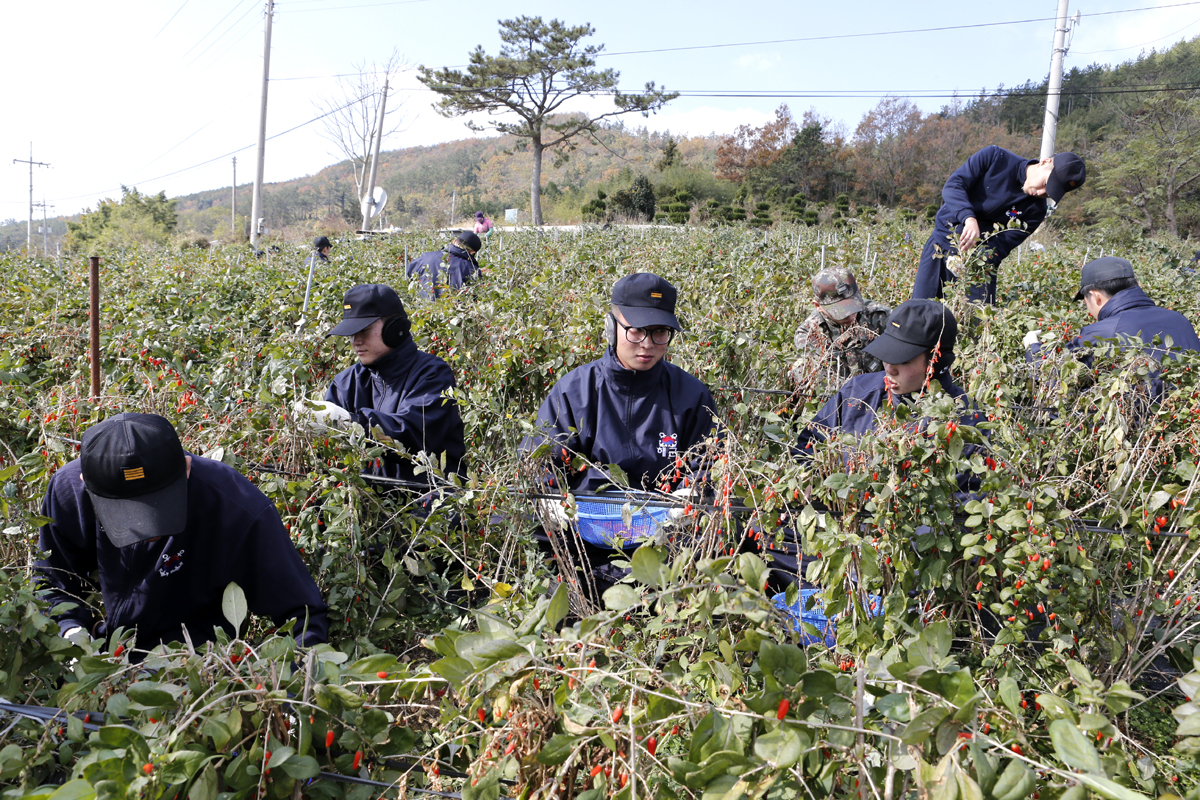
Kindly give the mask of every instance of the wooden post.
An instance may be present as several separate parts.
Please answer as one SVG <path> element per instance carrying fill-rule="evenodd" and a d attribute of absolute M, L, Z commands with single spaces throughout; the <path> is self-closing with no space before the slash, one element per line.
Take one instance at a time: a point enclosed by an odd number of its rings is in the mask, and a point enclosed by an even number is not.
<path fill-rule="evenodd" d="M 98 400 L 101 388 L 100 377 L 100 301 L 99 268 L 100 258 L 96 256 L 89 257 L 90 265 L 89 283 L 90 287 L 90 350 L 91 372 L 91 395 L 93 400 Z"/>

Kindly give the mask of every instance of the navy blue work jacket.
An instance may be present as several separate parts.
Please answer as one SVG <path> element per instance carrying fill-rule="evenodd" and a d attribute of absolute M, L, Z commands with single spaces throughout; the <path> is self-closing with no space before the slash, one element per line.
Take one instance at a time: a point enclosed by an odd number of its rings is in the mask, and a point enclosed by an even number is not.
<path fill-rule="evenodd" d="M 445 249 L 426 253 L 413 260 L 406 268 L 406 276 L 410 279 L 416 276 L 420 283 L 420 296 L 426 299 L 438 299 L 446 288 L 457 290 L 474 278 L 479 271 L 479 266 L 475 256 L 452 244 Z"/>
<path fill-rule="evenodd" d="M 1194 328 L 1188 319 L 1178 312 L 1160 307 L 1139 287 L 1132 287 L 1116 293 L 1099 311 L 1097 320 L 1082 329 L 1079 336 L 1068 345 L 1073 349 L 1081 348 L 1084 343 L 1112 339 L 1139 339 L 1145 343 L 1145 352 L 1160 361 L 1166 353 L 1166 340 L 1169 335 L 1173 350 L 1200 350 L 1200 341 Z M 1160 346 L 1152 345 L 1156 335 L 1162 341 Z"/>
<path fill-rule="evenodd" d="M 798 446 L 801 454 L 811 453 L 813 444 L 847 432 L 860 436 L 870 433 L 875 429 L 879 417 L 892 413 L 887 406 L 888 393 L 884 383 L 885 372 L 875 372 L 855 376 L 848 380 L 836 394 L 825 403 L 811 423 L 801 433 Z M 975 406 L 964 390 L 953 382 L 948 372 L 943 371 L 933 376 L 944 392 L 954 399 L 960 408 L 960 424 L 974 426 L 984 420 L 984 416 Z M 978 480 L 973 480 L 970 472 L 959 473 L 960 491 L 970 491 L 976 489 Z M 978 450 L 978 445 L 966 445 L 962 453 L 965 459 Z"/>
<path fill-rule="evenodd" d="M 542 434 L 529 437 L 521 446 L 527 453 L 549 439 L 560 444 L 553 456 L 557 464 L 563 464 L 564 449 L 568 463 L 573 454 L 581 454 L 598 465 L 617 464 L 626 474 L 631 488 L 657 489 L 660 481 L 668 480 L 675 489 L 674 473 L 677 457 L 706 439 L 715 427 L 715 403 L 707 387 L 695 377 L 663 359 L 646 372 L 624 368 L 610 346 L 602 358 L 568 372 L 555 385 L 539 409 L 536 425 Z M 574 493 L 591 494 L 614 481 L 605 471 L 589 467 L 570 475 L 570 488 Z M 688 470 L 698 468 L 694 462 Z"/>
<path fill-rule="evenodd" d="M 250 612 L 270 618 L 277 625 L 296 618 L 295 636 L 305 647 L 328 641 L 327 606 L 282 523 L 273 503 L 245 477 L 224 463 L 193 456 L 187 484 L 187 525 L 180 534 L 117 548 L 99 525 L 80 476 L 80 460 L 68 463 L 51 478 L 41 513 L 54 520 L 41 528 L 38 547 L 48 555 L 36 563 L 37 578 L 52 605 L 74 601 L 76 608 L 55 615 L 63 631 L 78 625 L 100 636 L 119 627 L 137 628 L 137 647 L 147 649 L 164 642 L 183 641 L 183 626 L 194 643 L 214 640 L 214 626 L 236 635 L 222 613 L 222 594 L 231 580 L 243 589 Z M 81 602 L 86 592 L 85 582 L 96 571 L 104 604 L 103 626 L 95 627 L 96 615 Z"/>
<path fill-rule="evenodd" d="M 1046 216 L 1047 202 L 1045 198 L 1035 198 L 1024 193 L 1023 188 L 1030 160 L 993 145 L 976 152 L 948 178 L 942 190 L 943 204 L 936 215 L 934 240 L 943 250 L 947 249 L 947 237 L 960 228 L 967 218 L 976 217 L 982 234 L 990 233 L 997 223 L 1004 229 L 1013 219 L 1025 223 L 1025 229 L 1007 229 L 987 240 L 984 246 L 993 251 L 988 263 L 997 264 L 1038 228 Z"/>
<path fill-rule="evenodd" d="M 446 391 L 456 386 L 452 369 L 442 359 L 419 350 L 410 335 L 402 343 L 367 367 L 359 363 L 339 373 L 325 395 L 325 400 L 343 407 L 368 431 L 376 426 L 412 454 L 423 452 L 430 454 L 438 465 L 445 454 L 445 472 L 466 475 L 464 428 L 457 404 L 445 397 Z M 399 454 L 388 453 L 381 464 L 367 471 L 372 474 L 425 484 L 431 483 L 427 475 L 416 476 L 413 461 Z"/>

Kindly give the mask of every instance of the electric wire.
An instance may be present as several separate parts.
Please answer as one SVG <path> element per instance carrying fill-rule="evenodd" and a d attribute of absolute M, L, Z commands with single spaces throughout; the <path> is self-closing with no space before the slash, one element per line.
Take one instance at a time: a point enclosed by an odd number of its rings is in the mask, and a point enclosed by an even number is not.
<path fill-rule="evenodd" d="M 257 9 L 257 5 L 252 3 L 243 14 L 239 17 L 221 34 L 211 42 L 190 61 L 184 67 L 185 69 L 193 65 L 212 48 L 219 43 L 240 23 L 244 20 L 246 16 Z M 244 38 L 245 34 L 237 40 Z"/>
<path fill-rule="evenodd" d="M 183 0 L 183 2 L 162 27 L 155 35 L 154 39 L 157 39 L 158 37 L 169 25 L 183 9 L 187 4 L 189 0 Z"/>
<path fill-rule="evenodd" d="M 186 51 L 181 56 L 181 58 L 188 55 L 206 39 L 210 35 L 231 15 L 239 8 L 241 7 L 245 0 L 237 0 L 232 8 L 207 32 Z"/>

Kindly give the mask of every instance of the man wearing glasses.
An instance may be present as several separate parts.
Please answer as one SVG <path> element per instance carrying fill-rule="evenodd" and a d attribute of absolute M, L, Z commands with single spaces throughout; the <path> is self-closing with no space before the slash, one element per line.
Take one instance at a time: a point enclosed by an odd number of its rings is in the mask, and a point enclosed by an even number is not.
<path fill-rule="evenodd" d="M 541 433 L 527 439 L 522 448 L 530 452 L 549 439 L 555 442 L 555 465 L 569 464 L 574 455 L 584 456 L 592 465 L 569 473 L 568 488 L 575 493 L 594 493 L 614 481 L 604 465 L 617 464 L 626 474 L 631 489 L 661 490 L 664 483 L 676 489 L 688 472 L 677 467 L 677 458 L 706 438 L 714 428 L 715 404 L 709 390 L 695 377 L 663 359 L 681 326 L 675 314 L 677 290 L 663 278 L 649 273 L 636 273 L 620 279 L 613 288 L 610 311 L 605 320 L 606 351 L 602 358 L 569 372 L 557 382 L 539 410 L 536 425 Z"/>

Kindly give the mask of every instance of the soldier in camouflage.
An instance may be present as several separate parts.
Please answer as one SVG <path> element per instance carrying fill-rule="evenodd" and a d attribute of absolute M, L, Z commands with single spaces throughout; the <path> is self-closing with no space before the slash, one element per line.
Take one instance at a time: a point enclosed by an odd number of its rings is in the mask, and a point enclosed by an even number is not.
<path fill-rule="evenodd" d="M 882 332 L 891 309 L 882 303 L 863 300 L 854 274 L 846 268 L 832 267 L 820 271 L 812 279 L 816 310 L 802 323 L 795 336 L 794 344 L 802 357 L 792 369 L 792 378 L 801 383 L 814 364 L 822 364 L 837 372 L 828 376 L 837 384 L 856 374 L 880 371 L 884 367 L 879 360 L 865 352 L 864 348 Z"/>

